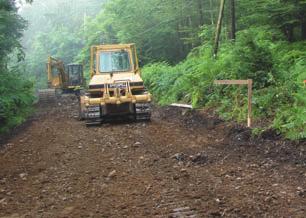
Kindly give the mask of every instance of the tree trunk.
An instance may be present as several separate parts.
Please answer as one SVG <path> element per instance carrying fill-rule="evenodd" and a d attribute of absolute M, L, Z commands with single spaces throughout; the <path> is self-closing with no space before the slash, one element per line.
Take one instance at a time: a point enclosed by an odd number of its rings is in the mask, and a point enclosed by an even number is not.
<path fill-rule="evenodd" d="M 231 40 L 235 40 L 236 38 L 236 15 L 235 4 L 235 0 L 230 0 L 230 7 L 231 23 L 231 27 L 230 38 Z"/>
<path fill-rule="evenodd" d="M 184 56 L 184 50 L 183 43 L 181 41 L 180 26 L 179 22 L 176 27 L 176 29 L 178 40 L 178 45 L 179 43 L 178 49 L 179 55 L 179 59 L 182 59 Z"/>
<path fill-rule="evenodd" d="M 301 36 L 302 40 L 306 40 L 306 19 L 304 19 L 303 21 L 302 19 L 301 28 Z"/>
<path fill-rule="evenodd" d="M 212 0 L 210 0 L 210 12 L 211 20 L 211 24 L 214 25 L 214 17 L 213 8 L 214 10 Z"/>
<path fill-rule="evenodd" d="M 220 32 L 221 34 L 222 23 L 224 12 L 225 0 L 221 0 L 220 5 L 219 15 L 217 25 L 215 37 L 214 46 L 214 52 L 213 50 L 214 57 L 218 57 L 217 56 L 219 46 Z"/>
<path fill-rule="evenodd" d="M 285 36 L 286 34 L 287 39 L 289 42 L 293 42 L 294 38 L 293 40 L 294 36 L 293 38 L 293 31 L 294 29 L 292 25 L 287 25 L 284 30 L 285 32 Z"/>
<path fill-rule="evenodd" d="M 198 0 L 198 8 L 200 19 L 200 23 L 199 21 L 200 25 L 201 27 L 204 23 L 204 18 L 203 11 L 202 0 Z"/>

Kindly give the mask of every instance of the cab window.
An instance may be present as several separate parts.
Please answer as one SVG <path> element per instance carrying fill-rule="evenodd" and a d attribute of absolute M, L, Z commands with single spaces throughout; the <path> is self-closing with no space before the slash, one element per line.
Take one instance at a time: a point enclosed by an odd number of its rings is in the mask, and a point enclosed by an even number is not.
<path fill-rule="evenodd" d="M 119 72 L 123 72 L 130 71 L 131 67 L 130 58 L 129 59 L 129 54 L 127 51 L 123 50 L 121 51 L 104 51 L 100 53 L 100 72 L 102 73 Z"/>

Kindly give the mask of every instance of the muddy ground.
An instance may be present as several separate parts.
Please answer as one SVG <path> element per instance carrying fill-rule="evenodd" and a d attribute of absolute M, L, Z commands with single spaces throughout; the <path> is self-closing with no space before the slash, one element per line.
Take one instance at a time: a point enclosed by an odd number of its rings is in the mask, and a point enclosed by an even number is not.
<path fill-rule="evenodd" d="M 76 100 L 66 96 L 57 106 L 39 106 L 35 115 L 8 139 L 2 142 L 0 153 L 0 217 L 212 217 L 306 217 L 306 142 L 288 142 L 278 139 L 269 133 L 263 138 L 252 139 L 249 130 L 222 121 L 200 111 L 194 112 L 171 108 L 155 108 L 151 123 L 136 123 L 125 121 L 110 123 L 88 128 L 84 123 L 76 120 Z"/>

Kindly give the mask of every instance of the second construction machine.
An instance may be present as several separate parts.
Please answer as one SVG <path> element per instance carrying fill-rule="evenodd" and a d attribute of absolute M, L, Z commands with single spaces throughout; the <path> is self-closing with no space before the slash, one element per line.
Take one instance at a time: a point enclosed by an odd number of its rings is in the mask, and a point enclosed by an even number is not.
<path fill-rule="evenodd" d="M 83 72 L 83 64 L 72 64 L 64 65 L 63 61 L 57 59 L 52 57 L 48 57 L 48 61 L 46 67 L 47 74 L 48 78 L 48 88 L 46 89 L 39 90 L 39 101 L 43 102 L 47 102 L 54 101 L 59 94 L 63 93 L 78 93 L 83 86 L 85 82 Z"/>
<path fill-rule="evenodd" d="M 80 119 L 85 119 L 87 125 L 98 124 L 110 118 L 128 116 L 136 120 L 150 120 L 151 114 L 151 96 L 146 90 L 142 79 L 137 57 L 135 45 L 133 44 L 121 44 L 117 45 L 104 45 L 94 46 L 91 48 L 90 77 L 91 77 L 88 89 L 84 95 L 80 96 Z"/>

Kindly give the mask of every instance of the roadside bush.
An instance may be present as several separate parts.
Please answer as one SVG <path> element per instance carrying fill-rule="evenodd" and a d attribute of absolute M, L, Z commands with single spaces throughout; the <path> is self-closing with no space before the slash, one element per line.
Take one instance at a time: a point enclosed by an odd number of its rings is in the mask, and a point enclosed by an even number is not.
<path fill-rule="evenodd" d="M 21 61 L 24 60 L 24 53 L 20 41 L 23 31 L 26 27 L 26 23 L 24 19 L 22 19 L 18 13 L 18 9 L 16 5 L 16 1 L 0 1 L 0 78 L 0 134 L 6 132 L 11 128 L 23 122 L 30 113 L 33 100 L 33 91 L 32 89 L 33 85 L 26 77 L 24 71 L 21 66 Z M 26 0 L 26 2 L 31 2 L 31 0 Z"/>
<path fill-rule="evenodd" d="M 271 31 L 265 27 L 258 27 L 238 32 L 237 39 L 235 44 L 230 42 L 223 43 L 219 52 L 218 58 L 214 59 L 211 54 L 212 48 L 209 43 L 193 50 L 189 55 L 186 60 L 175 66 L 171 66 L 166 63 L 157 63 L 146 66 L 143 70 L 145 82 L 153 94 L 157 102 L 164 105 L 176 102 L 190 103 L 195 107 L 211 107 L 216 109 L 220 116 L 227 120 L 234 119 L 240 121 L 245 121 L 247 109 L 247 89 L 243 87 L 231 86 L 214 86 L 212 82 L 216 79 L 253 79 L 254 83 L 254 96 L 253 101 L 254 109 L 253 114 L 256 120 L 264 120 L 267 128 L 273 128 L 282 133 L 288 138 L 293 139 L 301 139 L 306 137 L 306 89 L 303 84 L 303 80 L 306 79 L 306 57 L 305 52 L 306 46 L 306 42 L 290 43 L 283 41 L 282 36 L 276 31 Z"/>
<path fill-rule="evenodd" d="M 13 70 L 13 71 L 6 73 L 0 72 L 0 133 L 4 133 L 11 129 L 11 128 L 20 124 L 28 117 L 32 110 L 32 105 L 34 100 L 33 93 L 33 85 L 30 81 L 23 79 L 21 75 Z"/>

